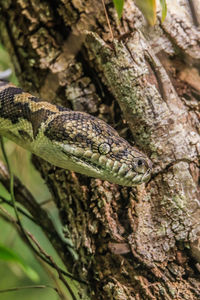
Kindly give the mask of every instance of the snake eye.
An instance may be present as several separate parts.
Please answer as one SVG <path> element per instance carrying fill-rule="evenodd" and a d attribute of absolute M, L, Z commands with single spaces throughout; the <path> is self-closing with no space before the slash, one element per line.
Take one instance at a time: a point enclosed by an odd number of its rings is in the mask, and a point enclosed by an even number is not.
<path fill-rule="evenodd" d="M 109 144 L 107 143 L 103 143 L 99 145 L 98 150 L 100 154 L 104 154 L 104 155 L 109 153 L 111 148 Z"/>
<path fill-rule="evenodd" d="M 145 159 L 141 158 L 135 158 L 133 161 L 133 167 L 136 172 L 141 173 L 142 173 L 142 174 L 146 172 L 148 168 L 148 165 Z"/>

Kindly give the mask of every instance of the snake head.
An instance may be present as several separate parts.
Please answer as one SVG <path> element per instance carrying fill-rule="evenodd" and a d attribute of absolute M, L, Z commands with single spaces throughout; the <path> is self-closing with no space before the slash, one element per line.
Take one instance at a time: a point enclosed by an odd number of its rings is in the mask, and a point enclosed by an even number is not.
<path fill-rule="evenodd" d="M 93 177 L 98 178 L 122 185 L 129 186 L 140 184 L 149 180 L 152 166 L 150 160 L 142 153 L 130 145 L 127 141 L 120 137 L 117 131 L 103 121 L 88 114 L 81 112 L 71 111 L 61 107 L 53 105 L 24 92 L 8 82 L 0 81 L 0 133 L 4 135 L 20 145 L 53 164 L 63 168 Z"/>
<path fill-rule="evenodd" d="M 146 182 L 150 179 L 151 174 L 152 164 L 150 160 L 142 153 L 132 146 L 125 140 L 115 133 L 115 136 L 109 137 L 105 143 L 105 141 L 98 146 L 98 154 L 100 154 L 98 160 L 101 166 L 105 170 L 106 174 L 106 180 L 126 186 L 132 186 L 140 184 Z M 103 138 L 106 139 L 106 137 Z"/>
<path fill-rule="evenodd" d="M 128 143 L 127 141 L 120 137 L 117 131 L 103 121 L 85 113 L 79 112 L 73 112 L 65 112 L 52 120 L 49 124 L 44 134 L 50 140 L 54 140 L 54 144 L 57 144 L 56 154 L 51 162 L 58 166 L 92 177 L 98 178 L 125 186 L 134 186 L 146 182 L 150 179 L 152 164 L 150 160 L 142 153 Z"/>

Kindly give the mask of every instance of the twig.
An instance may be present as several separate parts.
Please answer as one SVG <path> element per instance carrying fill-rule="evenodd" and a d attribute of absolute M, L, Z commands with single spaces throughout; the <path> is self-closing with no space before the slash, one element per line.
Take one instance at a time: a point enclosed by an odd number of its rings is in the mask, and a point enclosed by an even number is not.
<path fill-rule="evenodd" d="M 40 226 L 44 231 L 50 241 L 53 237 L 53 245 L 54 247 L 58 252 L 63 250 L 63 240 L 55 229 L 52 221 L 48 214 L 41 206 L 32 195 L 29 191 L 20 181 L 17 177 L 14 177 L 14 188 L 16 201 L 20 203 L 29 211 L 30 215 L 32 215 L 36 221 L 38 226 Z M 9 190 L 10 184 L 10 177 L 7 169 L 0 160 L 0 181 L 4 184 L 5 188 Z M 68 241 L 66 239 L 64 243 L 65 243 L 67 247 L 65 250 L 65 253 L 68 248 L 72 248 L 72 247 L 71 243 L 67 242 Z M 70 252 L 71 249 L 68 251 Z"/>
<path fill-rule="evenodd" d="M 57 265 L 54 261 L 53 258 L 44 251 L 38 242 L 32 234 L 28 232 L 28 235 L 31 239 L 36 245 L 41 253 L 43 253 L 44 256 L 45 254 L 45 256 L 52 264 L 58 273 L 59 277 L 61 280 L 65 285 L 68 289 L 73 299 L 76 300 L 76 297 L 75 297 L 73 292 L 71 288 L 68 283 L 63 276 L 63 275 L 60 271 L 60 270 Z"/>
<path fill-rule="evenodd" d="M 66 299 L 65 295 L 64 298 L 61 292 L 60 294 L 60 291 L 55 287 L 48 285 L 34 285 L 30 286 L 24 286 L 16 287 L 5 289 L 0 290 L 0 293 L 14 292 L 22 290 L 31 289 L 39 289 L 48 288 L 52 289 L 57 293 L 60 298 L 61 299 L 66 300 Z"/>
<path fill-rule="evenodd" d="M 25 231 L 22 224 L 18 213 L 16 204 L 15 200 L 14 189 L 14 178 L 12 173 L 7 155 L 4 147 L 3 140 L 4 139 L 0 138 L 0 141 L 3 155 L 7 165 L 10 176 L 10 190 L 11 198 L 13 205 L 15 213 L 17 220 L 17 222 L 19 226 L 23 236 L 26 242 L 31 245 L 34 250 L 37 254 L 37 255 L 41 257 L 40 252 L 38 252 L 30 242 L 28 237 L 29 236 L 30 238 L 30 233 Z M 42 249 L 41 245 L 39 249 L 44 256 L 46 259 L 46 260 L 51 262 L 53 267 L 55 268 L 58 273 L 60 279 L 65 285 L 69 291 L 73 300 L 76 300 L 76 298 L 71 288 L 60 271 L 60 268 L 57 267 L 57 265 L 50 256 L 46 254 L 46 252 Z M 37 248 L 39 244 L 37 241 Z M 36 239 L 35 239 L 31 241 L 36 241 Z"/>
<path fill-rule="evenodd" d="M 22 208 L 18 207 L 17 206 L 17 210 L 26 217 L 37 225 L 38 225 L 35 219 L 24 211 Z M 13 203 L 7 200 L 3 197 L 1 195 L 0 200 L 1 198 L 1 202 L 0 204 L 3 204 L 4 203 L 12 207 L 13 207 Z"/>
<path fill-rule="evenodd" d="M 45 223 L 42 222 L 40 226 L 45 230 L 43 231 L 47 231 L 48 235 L 53 236 L 57 246 L 60 242 L 59 235 L 58 237 L 56 230 L 54 233 L 52 223 L 45 211 L 40 212 L 38 211 L 42 209 L 41 208 L 35 201 L 36 201 L 26 188 L 22 185 L 20 181 L 16 177 L 15 182 L 17 182 L 15 185 L 17 192 L 16 196 L 19 202 L 25 205 L 29 203 L 26 207 L 32 215 L 33 212 L 35 219 L 39 216 L 42 221 L 45 217 Z M 9 178 L 6 170 L 3 164 L 0 164 L 0 179 L 7 188 L 8 188 L 8 182 Z M 62 274 L 76 281 L 84 284 L 88 284 L 87 282 L 76 277 L 57 266 L 57 267 Z M 41 260 L 42 260 L 52 267 L 54 267 L 51 263 L 51 262 L 38 252 L 37 251 L 33 246 L 31 242 L 29 240 L 29 245 L 35 254 L 41 258 Z M 19 226 L 16 220 L 11 217 L 5 210 L 4 213 L 5 214 L 9 216 L 6 220 L 6 221 L 11 222 L 16 224 L 17 226 L 18 231 L 21 233 Z M 4 209 L 0 207 L 1 211 L 2 210 Z M 39 222 L 38 220 L 37 223 Z"/>
<path fill-rule="evenodd" d="M 6 209 L 0 206 L 0 210 L 4 213 L 1 216 L 8 222 L 10 222 L 17 225 L 17 229 L 20 230 L 20 234 L 21 233 L 21 229 L 16 219 L 15 219 L 10 215 Z M 34 252 L 38 257 L 49 265 L 54 268 L 54 265 L 52 265 L 51 261 L 50 261 L 45 257 L 42 256 L 33 246 L 29 240 L 29 245 Z M 86 284 L 88 283 L 84 281 L 79 279 L 72 275 L 73 274 L 68 273 L 62 269 L 58 266 L 57 265 L 57 269 L 64 275 L 72 279 L 84 284 Z M 26 232 L 27 235 L 29 235 L 29 232 Z"/>
<path fill-rule="evenodd" d="M 46 285 L 33 285 L 31 286 L 27 286 L 15 287 L 6 289 L 2 289 L 2 291 L 0 288 L 0 293 L 4 293 L 9 292 L 18 291 L 26 289 L 34 289 L 32 288 L 37 289 L 50 288 L 54 290 L 59 294 L 58 289 L 52 286 Z"/>
<path fill-rule="evenodd" d="M 111 26 L 108 15 L 104 0 L 102 0 L 102 4 L 104 9 L 104 14 L 105 12 L 106 19 L 109 29 L 111 36 L 112 43 L 114 40 L 114 38 Z"/>

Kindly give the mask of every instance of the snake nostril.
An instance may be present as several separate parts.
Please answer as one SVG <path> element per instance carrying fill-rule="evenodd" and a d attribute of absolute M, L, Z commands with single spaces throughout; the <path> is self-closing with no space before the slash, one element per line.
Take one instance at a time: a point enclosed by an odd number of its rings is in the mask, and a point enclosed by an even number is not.
<path fill-rule="evenodd" d="M 138 166 L 142 166 L 144 163 L 145 162 L 141 159 L 140 158 L 137 162 Z"/>

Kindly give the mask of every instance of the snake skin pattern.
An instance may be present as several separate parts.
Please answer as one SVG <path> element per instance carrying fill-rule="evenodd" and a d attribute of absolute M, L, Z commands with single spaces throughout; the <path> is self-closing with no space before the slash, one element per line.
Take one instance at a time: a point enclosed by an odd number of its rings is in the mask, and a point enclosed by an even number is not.
<path fill-rule="evenodd" d="M 56 166 L 70 170 L 93 177 L 98 178 L 122 185 L 129 186 L 140 184 L 149 180 L 151 171 L 151 162 L 146 156 L 130 145 L 127 141 L 120 137 L 114 129 L 103 121 L 88 114 L 83 112 L 72 111 L 62 107 L 56 106 L 35 97 L 10 83 L 6 81 L 0 81 L 0 135 L 4 136 Z"/>

